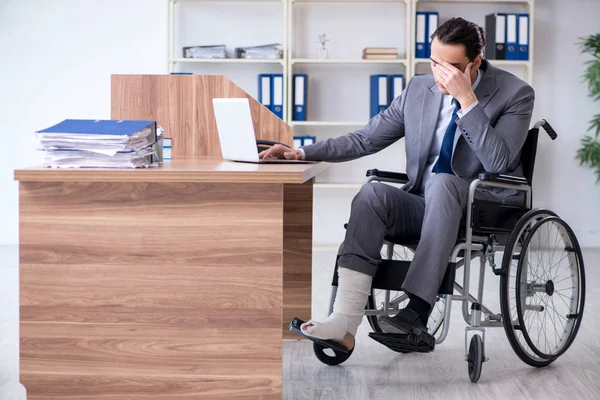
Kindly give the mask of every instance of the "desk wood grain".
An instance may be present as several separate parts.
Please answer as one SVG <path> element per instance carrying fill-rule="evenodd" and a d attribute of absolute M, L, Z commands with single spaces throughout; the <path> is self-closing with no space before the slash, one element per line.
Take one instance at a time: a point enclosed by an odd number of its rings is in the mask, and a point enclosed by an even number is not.
<path fill-rule="evenodd" d="M 292 128 L 280 118 L 225 76 L 221 75 L 152 75 L 112 75 L 111 80 L 111 119 L 135 119 L 156 120 L 165 130 L 165 134 L 172 139 L 172 152 L 174 157 L 187 156 L 222 156 L 212 102 L 212 98 L 247 98 L 249 102 L 256 139 L 277 141 L 291 146 L 293 141 Z"/>
<path fill-rule="evenodd" d="M 29 399 L 202 399 L 281 399 L 281 358 L 283 283 L 283 206 L 284 190 L 282 184 L 109 182 L 20 182 L 20 293 L 21 381 L 27 389 Z"/>
<path fill-rule="evenodd" d="M 284 205 L 283 272 L 283 324 L 284 338 L 297 339 L 300 337 L 288 331 L 289 322 L 295 317 L 307 320 L 311 318 L 312 262 L 312 220 L 313 186 L 311 181 L 302 185 L 284 184 Z"/>
<path fill-rule="evenodd" d="M 190 182 L 261 183 L 294 183 L 301 184 L 308 181 L 327 168 L 328 163 L 292 164 L 258 164 L 227 161 L 216 157 L 183 157 L 167 161 L 161 167 L 137 169 L 101 169 L 97 168 L 57 169 L 34 167 L 16 170 L 14 176 L 16 180 L 24 182 L 45 181 L 80 182 L 84 181 L 97 182 Z"/>

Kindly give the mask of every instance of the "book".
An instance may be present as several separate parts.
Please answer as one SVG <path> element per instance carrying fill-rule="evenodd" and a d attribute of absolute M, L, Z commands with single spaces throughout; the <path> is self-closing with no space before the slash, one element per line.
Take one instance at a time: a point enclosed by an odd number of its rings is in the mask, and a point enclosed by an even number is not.
<path fill-rule="evenodd" d="M 382 47 L 368 47 L 362 50 L 364 55 L 371 54 L 387 54 L 398 55 L 398 48 Z"/>
<path fill-rule="evenodd" d="M 367 55 L 363 55 L 363 59 L 398 59 L 398 55 L 396 54 L 369 54 Z"/>

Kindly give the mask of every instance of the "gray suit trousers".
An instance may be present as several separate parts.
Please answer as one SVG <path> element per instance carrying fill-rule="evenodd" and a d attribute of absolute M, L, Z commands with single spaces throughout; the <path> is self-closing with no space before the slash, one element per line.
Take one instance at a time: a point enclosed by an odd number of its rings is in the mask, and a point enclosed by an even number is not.
<path fill-rule="evenodd" d="M 423 299 L 433 306 L 438 291 L 446 271 L 451 253 L 456 243 L 461 220 L 466 210 L 469 183 L 463 179 L 451 174 L 436 174 L 428 181 L 424 196 L 409 193 L 399 188 L 382 183 L 370 183 L 363 186 L 353 200 L 342 253 L 338 262 L 340 267 L 351 269 L 374 276 L 381 258 L 381 250 L 385 235 L 391 235 L 408 240 L 420 239 L 402 289 Z"/>

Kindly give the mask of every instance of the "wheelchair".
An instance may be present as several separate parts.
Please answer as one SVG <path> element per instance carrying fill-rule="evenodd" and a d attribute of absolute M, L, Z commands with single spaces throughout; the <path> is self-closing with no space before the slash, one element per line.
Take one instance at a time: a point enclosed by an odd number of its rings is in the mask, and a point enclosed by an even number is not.
<path fill-rule="evenodd" d="M 484 343 L 486 328 L 503 327 L 512 348 L 522 361 L 533 367 L 543 367 L 552 363 L 570 347 L 576 336 L 582 320 L 585 298 L 585 278 L 582 251 L 570 226 L 554 212 L 544 209 L 532 209 L 532 181 L 539 130 L 543 127 L 553 141 L 558 136 L 546 120 L 541 120 L 530 129 L 521 152 L 524 177 L 484 173 L 472 182 L 469 188 L 466 216 L 450 258 L 448 267 L 427 324 L 427 332 L 414 332 L 406 335 L 381 332 L 377 318 L 384 315 L 394 316 L 408 300 L 401 287 L 418 241 L 408 242 L 386 235 L 382 250 L 382 259 L 372 283 L 372 289 L 365 308 L 365 315 L 372 330 L 369 336 L 397 352 L 429 352 L 444 341 L 449 329 L 452 301 L 462 301 L 462 314 L 465 321 L 465 355 L 470 381 L 477 382 L 480 378 L 483 362 L 487 360 Z M 483 186 L 517 190 L 524 193 L 524 205 L 505 204 L 474 199 L 476 190 Z M 482 303 L 486 265 L 500 280 L 500 313 L 493 312 Z M 353 350 L 341 349 L 314 341 L 313 350 L 320 361 L 329 365 L 341 364 L 351 356 Z M 374 181 L 402 185 L 408 182 L 407 174 L 374 170 L 367 171 L 365 185 Z M 470 276 L 471 260 L 479 258 L 479 284 L 476 295 L 470 292 Z M 338 280 L 336 263 L 333 275 L 329 314 L 333 312 Z M 462 283 L 455 280 L 458 268 L 464 268 Z M 502 252 L 501 266 L 495 264 L 495 252 Z M 338 253 L 338 259 L 343 247 L 343 242 Z"/>

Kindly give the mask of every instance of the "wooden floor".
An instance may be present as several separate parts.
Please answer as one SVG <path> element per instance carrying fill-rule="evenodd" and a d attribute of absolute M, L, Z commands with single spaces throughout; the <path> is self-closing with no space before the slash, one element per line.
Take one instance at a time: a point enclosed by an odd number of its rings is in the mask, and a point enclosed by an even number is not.
<path fill-rule="evenodd" d="M 464 360 L 464 324 L 457 303 L 453 309 L 453 317 L 448 338 L 430 354 L 398 355 L 367 337 L 368 325 L 365 320 L 360 328 L 355 352 L 349 360 L 337 367 L 329 367 L 318 361 L 312 351 L 311 343 L 306 341 L 286 340 L 284 344 L 283 391 L 285 400 L 309 400 L 442 399 L 446 400 L 525 399 L 564 399 L 573 400 L 600 399 L 600 250 L 583 250 L 587 276 L 587 292 L 584 319 L 578 337 L 570 349 L 553 364 L 543 369 L 535 369 L 526 365 L 515 356 L 507 341 L 503 329 L 487 329 L 486 350 L 490 360 L 484 364 L 481 379 L 477 384 L 470 383 L 467 373 L 467 364 Z M 16 246 L 1 247 L 0 282 L 0 400 L 24 400 L 23 391 L 15 382 L 18 378 L 18 251 Z M 335 251 L 316 251 L 314 255 L 313 306 L 317 316 L 324 316 L 328 299 L 332 261 L 335 257 Z M 486 292 L 489 296 L 484 303 L 495 308 L 498 304 L 498 279 L 489 273 L 486 277 Z"/>
<path fill-rule="evenodd" d="M 356 348 L 352 356 L 343 364 L 333 367 L 321 363 L 314 355 L 311 342 L 292 340 L 284 342 L 283 391 L 285 400 L 313 400 L 445 399 L 567 399 L 571 400 L 600 399 L 600 284 L 600 250 L 583 250 L 587 277 L 587 291 L 584 318 L 576 340 L 566 353 L 547 368 L 536 369 L 525 364 L 515 355 L 506 338 L 503 328 L 491 328 L 486 331 L 486 351 L 489 361 L 484 363 L 481 378 L 477 384 L 470 383 L 464 358 L 464 323 L 459 307 L 461 303 L 454 302 L 449 334 L 445 341 L 429 354 L 400 354 L 393 352 L 368 337 L 369 327 L 365 318 L 359 329 Z M 314 253 L 313 282 L 313 308 L 319 317 L 325 314 L 329 296 L 330 275 L 336 251 L 319 251 Z M 486 273 L 484 304 L 499 310 L 498 277 Z"/>

